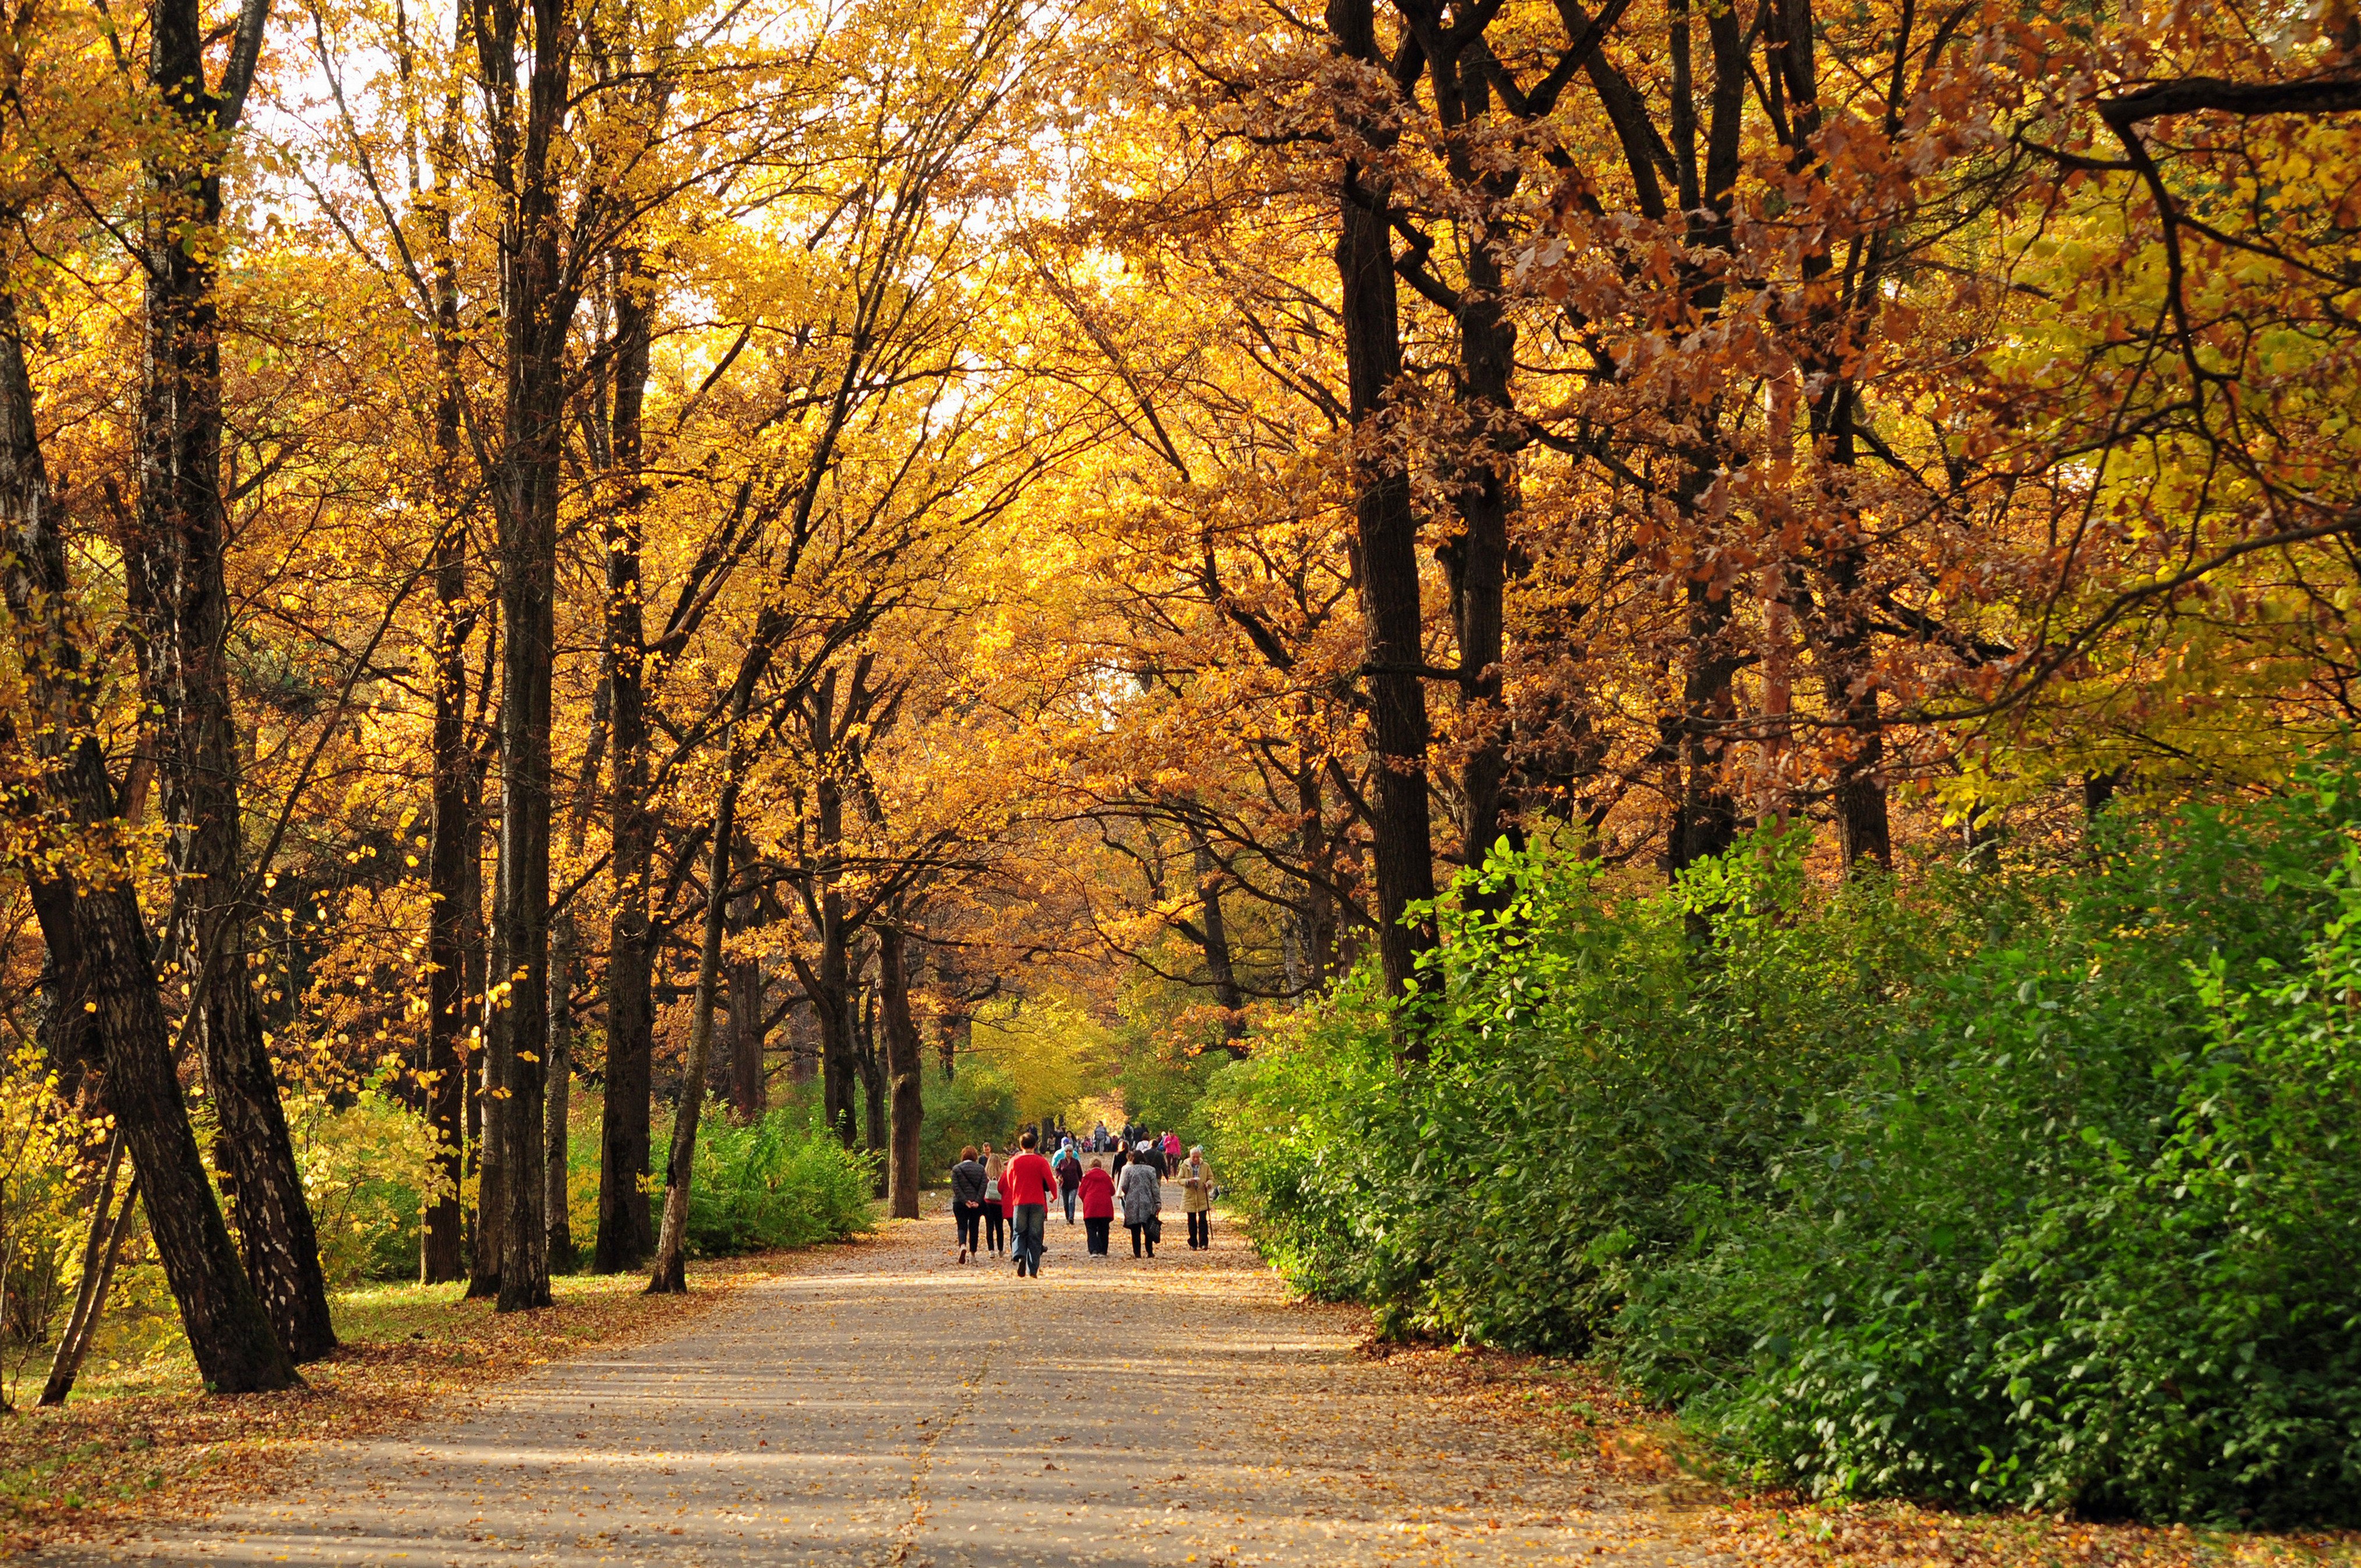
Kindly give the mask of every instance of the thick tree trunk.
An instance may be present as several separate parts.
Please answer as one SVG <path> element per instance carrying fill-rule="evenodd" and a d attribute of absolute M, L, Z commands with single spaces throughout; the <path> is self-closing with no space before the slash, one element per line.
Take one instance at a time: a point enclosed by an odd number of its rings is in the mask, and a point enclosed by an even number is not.
<path fill-rule="evenodd" d="M 910 1007 L 906 934 L 890 924 L 879 929 L 879 990 L 890 1092 L 890 1125 L 887 1201 L 890 1217 L 914 1219 L 919 1214 L 920 1146 L 923 1115 L 921 1047 Z"/>
<path fill-rule="evenodd" d="M 1345 170 L 1336 254 L 1351 416 L 1358 452 L 1356 504 L 1359 596 L 1364 618 L 1367 685 L 1378 767 L 1371 824 L 1378 899 L 1378 946 L 1388 992 L 1402 995 L 1437 936 L 1432 919 L 1405 920 L 1410 905 L 1434 898 L 1427 768 L 1431 736 L 1422 682 L 1425 666 L 1415 522 L 1407 469 L 1385 434 L 1389 390 L 1401 371 L 1400 324 L 1385 186 L 1376 173 L 1356 164 Z M 1341 52 L 1383 69 L 1370 0 L 1330 0 L 1326 21 Z M 1425 1047 L 1414 1027 L 1398 1030 L 1398 1049 L 1407 1058 L 1423 1057 Z"/>
<path fill-rule="evenodd" d="M 577 1262 L 571 1232 L 568 1201 L 570 1090 L 573 1071 L 571 1015 L 576 959 L 576 924 L 569 912 L 558 924 L 551 947 L 543 1127 L 544 1146 L 540 1168 L 544 1183 L 544 1256 L 551 1270 L 571 1270 Z"/>
<path fill-rule="evenodd" d="M 767 1109 L 767 1091 L 763 1058 L 765 1037 L 765 990 L 761 959 L 745 958 L 729 967 L 729 1005 L 730 1024 L 730 1097 L 739 1114 L 749 1121 L 759 1119 Z"/>
<path fill-rule="evenodd" d="M 514 981 L 492 1052 L 503 1060 L 506 1094 L 497 1101 L 508 1173 L 498 1308 L 507 1312 L 550 1305 L 543 1164 L 550 921 L 551 734 L 556 519 L 563 477 L 566 340 L 576 301 L 563 273 L 554 147 L 568 102 L 576 22 L 566 0 L 533 0 L 530 67 L 514 214 L 515 253 L 505 280 L 507 382 L 497 510 L 500 529 L 502 618 L 506 637 L 500 706 L 502 808 L 499 943 Z"/>
<path fill-rule="evenodd" d="M 956 1071 L 956 1058 L 970 1016 L 964 1009 L 957 1004 L 959 977 L 953 968 L 939 952 L 934 966 L 936 983 L 941 994 L 941 1009 L 938 1015 L 936 1046 L 940 1071 L 945 1081 L 954 1080 Z"/>
<path fill-rule="evenodd" d="M 649 353 L 646 302 L 629 284 L 618 291 L 616 403 L 612 427 L 615 463 L 631 477 L 623 501 L 609 511 L 605 525 L 607 590 L 604 628 L 613 756 L 609 818 L 614 900 L 609 925 L 606 989 L 607 1062 L 601 1124 L 599 1225 L 593 1266 L 602 1274 L 638 1267 L 654 1242 L 644 1181 L 649 1167 L 653 1014 L 649 920 L 653 831 L 647 807 L 646 650 L 642 583 L 642 520 L 636 472 L 641 458 L 642 411 Z"/>
<path fill-rule="evenodd" d="M 201 1376 L 211 1391 L 235 1393 L 283 1388 L 299 1378 L 239 1258 L 214 1195 L 173 1066 L 170 1032 L 145 926 L 128 874 L 78 884 L 45 855 L 20 864 L 45 943 L 70 976 L 103 1059 L 102 1102 L 123 1135 L 148 1217 L 149 1229 Z M 28 744 L 50 766 L 37 795 L 15 806 L 19 815 L 48 814 L 77 839 L 93 833 L 109 839 L 122 829 L 117 797 L 93 730 L 93 685 L 82 651 L 90 643 L 69 620 L 70 583 L 34 422 L 34 402 L 13 295 L 0 291 L 0 529 L 6 531 L 0 574 L 28 694 L 39 722 Z"/>
<path fill-rule="evenodd" d="M 463 1211 L 459 1191 L 467 1137 L 468 988 L 467 956 L 468 929 L 480 920 L 471 903 L 480 895 L 480 831 L 473 785 L 475 762 L 467 725 L 467 644 L 477 617 L 467 601 L 466 526 L 457 510 L 460 434 L 457 293 L 445 217 L 437 207 L 437 219 L 445 227 L 436 258 L 438 391 L 434 426 L 437 498 L 443 508 L 432 566 L 436 598 L 431 841 L 429 851 L 428 1116 L 436 1143 L 437 1195 L 424 1212 L 421 1279 L 430 1285 L 463 1277 Z"/>
<path fill-rule="evenodd" d="M 145 244 L 145 330 L 137 437 L 138 477 L 132 603 L 144 624 L 148 696 L 157 707 L 176 901 L 200 1058 L 218 1123 L 217 1156 L 249 1275 L 288 1353 L 299 1363 L 324 1355 L 336 1345 L 313 1227 L 252 990 L 240 806 L 240 759 L 225 659 L 230 615 L 225 566 L 229 528 L 220 486 L 222 429 L 219 334 L 210 244 L 189 236 L 213 234 L 223 214 L 216 150 L 236 121 L 242 86 L 227 100 L 212 93 L 204 78 L 204 27 L 197 0 L 151 0 L 149 81 L 187 139 L 152 166 Z"/>

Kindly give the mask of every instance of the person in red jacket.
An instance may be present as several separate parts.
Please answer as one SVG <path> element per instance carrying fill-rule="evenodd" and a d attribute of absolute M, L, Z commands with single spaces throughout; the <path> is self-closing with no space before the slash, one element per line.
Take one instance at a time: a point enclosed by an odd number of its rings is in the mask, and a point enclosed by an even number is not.
<path fill-rule="evenodd" d="M 1108 1256 L 1111 1224 L 1114 1215 L 1115 1182 L 1102 1160 L 1093 1158 L 1080 1179 L 1079 1190 L 1089 1255 Z"/>
<path fill-rule="evenodd" d="M 1001 1179 L 1003 1197 L 1010 1205 L 1011 1248 L 1018 1275 L 1038 1277 L 1044 1248 L 1046 1222 L 1049 1195 L 1058 1190 L 1058 1179 L 1049 1161 L 1038 1152 L 1038 1134 L 1029 1128 L 1020 1137 L 1021 1152 L 1010 1161 Z"/>

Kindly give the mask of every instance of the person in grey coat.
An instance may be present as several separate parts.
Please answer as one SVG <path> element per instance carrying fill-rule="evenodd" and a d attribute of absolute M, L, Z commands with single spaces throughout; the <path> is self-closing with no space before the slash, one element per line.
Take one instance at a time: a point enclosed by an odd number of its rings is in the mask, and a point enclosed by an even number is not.
<path fill-rule="evenodd" d="M 1161 1201 L 1160 1179 L 1156 1164 L 1147 1157 L 1147 1146 L 1141 1143 L 1134 1159 L 1124 1167 L 1119 1177 L 1118 1195 L 1127 1229 L 1131 1235 L 1135 1257 L 1153 1257 Z"/>
<path fill-rule="evenodd" d="M 978 1233 L 983 1209 L 988 1175 L 974 1146 L 962 1147 L 961 1159 L 951 1169 L 951 1202 L 958 1231 L 959 1260 L 964 1264 L 980 1251 Z"/>

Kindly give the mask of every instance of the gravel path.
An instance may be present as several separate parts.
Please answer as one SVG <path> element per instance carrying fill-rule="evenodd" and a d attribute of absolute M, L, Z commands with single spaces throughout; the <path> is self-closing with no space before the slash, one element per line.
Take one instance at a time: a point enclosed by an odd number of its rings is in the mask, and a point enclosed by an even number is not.
<path fill-rule="evenodd" d="M 1080 1231 L 1055 1213 L 1043 1277 L 1019 1281 L 1006 1266 L 955 1264 L 947 1217 L 894 1225 L 870 1242 L 818 1254 L 809 1268 L 752 1287 L 673 1340 L 547 1365 L 409 1437 L 325 1445 L 276 1494 L 201 1521 L 150 1528 L 114 1547 L 44 1552 L 54 1568 L 104 1562 L 488 1564 L 901 1564 L 950 1568 L 1094 1563 L 1697 1564 L 1640 1498 L 1422 1388 L 1400 1368 L 1355 1354 L 1356 1313 L 1287 1302 L 1274 1277 L 1220 1224 L 1211 1253 L 1168 1247 L 1153 1263 L 1085 1258 Z"/>

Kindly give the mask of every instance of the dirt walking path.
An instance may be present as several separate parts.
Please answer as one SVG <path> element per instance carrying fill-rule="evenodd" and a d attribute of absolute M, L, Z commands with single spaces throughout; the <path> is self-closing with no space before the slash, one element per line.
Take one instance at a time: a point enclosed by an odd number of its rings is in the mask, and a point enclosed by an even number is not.
<path fill-rule="evenodd" d="M 1536 1432 L 1476 1420 L 1394 1365 L 1356 1354 L 1355 1313 L 1288 1302 L 1274 1278 L 1224 1226 L 1209 1254 L 1169 1245 L 1152 1264 L 1085 1258 L 1081 1231 L 1053 1212 L 1049 1261 L 1040 1280 L 1017 1280 L 1006 1265 L 953 1263 L 947 1217 L 893 1226 L 871 1242 L 822 1254 L 809 1269 L 751 1287 L 675 1338 L 547 1365 L 403 1437 L 327 1444 L 296 1466 L 277 1494 L 201 1520 L 147 1527 L 113 1547 L 51 1550 L 38 1560 L 56 1568 L 106 1562 L 489 1564 L 895 1564 L 987 1568 L 1029 1564 L 1692 1564 L 1706 1557 L 1657 1532 L 1662 1519 L 1580 1463 L 1554 1457 Z"/>

